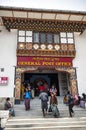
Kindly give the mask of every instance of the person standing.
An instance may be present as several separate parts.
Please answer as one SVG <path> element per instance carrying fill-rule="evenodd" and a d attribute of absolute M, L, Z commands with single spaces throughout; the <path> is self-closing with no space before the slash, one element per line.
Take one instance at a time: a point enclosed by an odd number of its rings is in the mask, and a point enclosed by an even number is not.
<path fill-rule="evenodd" d="M 29 82 L 27 86 L 27 87 L 30 92 L 31 90 L 31 86 Z"/>
<path fill-rule="evenodd" d="M 50 89 L 50 94 L 54 93 L 54 95 L 57 95 L 57 91 L 55 83 L 54 83 Z"/>
<path fill-rule="evenodd" d="M 45 110 L 47 114 L 48 107 L 48 103 L 49 99 L 48 95 L 45 91 L 41 91 L 40 96 L 39 94 L 39 99 L 41 99 L 41 106 L 44 118 L 45 116 Z"/>
<path fill-rule="evenodd" d="M 24 94 L 24 99 L 25 109 L 28 110 L 30 109 L 30 104 L 31 94 L 30 89 L 29 91 L 27 87 L 26 90 Z"/>
<path fill-rule="evenodd" d="M 59 115 L 59 111 L 57 105 L 58 105 L 58 101 L 56 96 L 52 91 L 50 99 L 50 106 L 54 117 L 58 117 Z"/>
<path fill-rule="evenodd" d="M 74 99 L 72 95 L 71 96 L 70 91 L 67 92 L 68 105 L 69 109 L 69 114 L 71 118 L 74 114 L 73 105 L 74 107 Z"/>
<path fill-rule="evenodd" d="M 44 91 L 45 87 L 44 89 L 44 84 L 42 82 L 39 87 L 39 91 L 40 93 Z"/>
<path fill-rule="evenodd" d="M 66 104 L 68 103 L 67 94 L 65 94 L 63 98 L 63 103 Z"/>
<path fill-rule="evenodd" d="M 31 98 L 34 99 L 34 88 L 33 83 L 30 84 L 31 88 Z"/>

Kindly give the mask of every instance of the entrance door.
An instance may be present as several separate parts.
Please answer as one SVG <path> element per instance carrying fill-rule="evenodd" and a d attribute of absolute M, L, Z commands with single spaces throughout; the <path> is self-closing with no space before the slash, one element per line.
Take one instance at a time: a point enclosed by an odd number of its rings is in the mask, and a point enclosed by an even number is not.
<path fill-rule="evenodd" d="M 30 73 L 26 72 L 23 74 L 23 78 L 22 78 L 24 82 L 22 83 L 24 83 L 24 87 L 28 87 L 27 86 L 28 83 L 32 83 L 34 87 L 35 92 L 35 96 L 38 96 L 39 94 L 38 87 L 38 85 L 41 81 L 44 85 L 45 82 L 47 84 L 49 89 L 50 89 L 53 84 L 55 83 L 57 90 L 57 96 L 64 96 L 67 92 L 69 88 L 69 84 L 68 73 L 64 72 L 54 73 Z M 50 93 L 49 94 L 50 96 Z"/>
<path fill-rule="evenodd" d="M 53 74 L 49 73 L 24 73 L 24 86 L 26 87 L 28 83 L 33 83 L 35 91 L 35 96 L 38 96 L 39 94 L 38 90 L 38 86 L 39 82 L 42 82 L 47 84 L 49 89 L 50 89 L 53 84 L 55 83 L 57 90 L 58 90 L 57 93 L 58 97 L 60 95 L 59 92 L 59 86 L 58 77 L 58 73 L 51 73 Z"/>
<path fill-rule="evenodd" d="M 60 96 L 63 96 L 68 93 L 67 92 L 69 89 L 70 91 L 69 86 L 69 74 L 65 72 L 61 72 L 57 75 L 60 75 L 58 76 L 59 80 L 59 86 Z"/>

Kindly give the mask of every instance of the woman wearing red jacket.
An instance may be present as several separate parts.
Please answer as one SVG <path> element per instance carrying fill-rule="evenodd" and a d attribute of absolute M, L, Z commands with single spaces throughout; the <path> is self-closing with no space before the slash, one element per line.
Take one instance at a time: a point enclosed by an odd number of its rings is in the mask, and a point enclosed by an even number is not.
<path fill-rule="evenodd" d="M 44 91 L 44 87 L 43 82 L 39 87 L 39 89 L 40 93 Z"/>

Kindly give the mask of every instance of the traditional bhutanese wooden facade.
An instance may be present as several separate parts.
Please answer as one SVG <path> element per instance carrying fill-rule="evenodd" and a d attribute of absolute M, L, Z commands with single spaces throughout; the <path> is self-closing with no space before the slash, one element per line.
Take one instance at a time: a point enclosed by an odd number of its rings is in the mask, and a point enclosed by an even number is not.
<path fill-rule="evenodd" d="M 72 61 L 74 57 L 75 59 L 76 54 L 76 51 L 74 42 L 75 42 L 73 38 L 73 42 L 69 44 L 67 43 L 61 43 L 61 41 L 60 39 L 58 43 L 49 43 L 45 42 L 41 44 L 38 42 L 35 43 L 33 40 L 29 42 L 25 41 L 26 42 L 17 41 L 17 48 L 16 52 L 17 60 L 16 74 L 15 85 L 16 85 L 15 90 L 15 97 L 16 99 L 20 99 L 20 93 L 21 79 L 21 75 L 22 73 L 27 71 L 30 72 L 35 72 L 38 70 L 44 70 L 46 73 L 48 69 L 49 70 L 58 72 L 59 71 L 64 71 L 70 73 L 70 89 L 73 94 L 77 93 L 77 85 L 76 72 L 76 68 L 73 68 Z M 62 33 L 66 32 L 67 33 L 73 33 L 73 36 L 75 32 L 83 33 L 86 28 L 86 13 L 84 12 L 78 12 L 51 10 L 28 9 L 20 8 L 6 8 L 0 7 L 1 24 L 3 24 L 9 32 L 12 29 L 16 29 L 19 31 L 29 31 L 40 33 L 58 34 Z M 64 65 L 63 61 L 65 58 L 69 58 L 64 62 L 69 62 L 68 61 L 68 59 L 72 60 L 68 64 L 66 63 Z M 48 63 L 47 63 L 44 65 L 43 66 L 44 62 L 42 61 L 46 61 L 46 59 Z M 58 61 L 54 61 L 56 57 Z M 32 34 L 32 40 L 34 36 L 33 35 L 35 34 Z M 33 60 L 34 56 L 36 60 Z M 57 64 L 53 64 L 56 62 L 57 62 Z M 52 61 L 51 59 L 53 59 L 53 63 Z M 29 60 L 25 59 L 28 58 Z M 48 57 L 47 58 L 47 59 L 44 58 Z M 31 60 L 32 62 L 32 63 L 30 62 Z M 39 59 L 39 64 L 38 62 Z M 61 65 L 60 63 L 61 61 Z"/>

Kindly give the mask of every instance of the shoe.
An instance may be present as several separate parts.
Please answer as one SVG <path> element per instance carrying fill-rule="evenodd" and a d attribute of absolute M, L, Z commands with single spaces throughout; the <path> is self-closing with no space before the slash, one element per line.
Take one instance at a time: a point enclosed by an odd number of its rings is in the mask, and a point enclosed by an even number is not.
<path fill-rule="evenodd" d="M 45 117 L 45 113 L 43 113 L 43 117 Z"/>
<path fill-rule="evenodd" d="M 72 115 L 73 116 L 76 114 L 73 112 Z"/>

